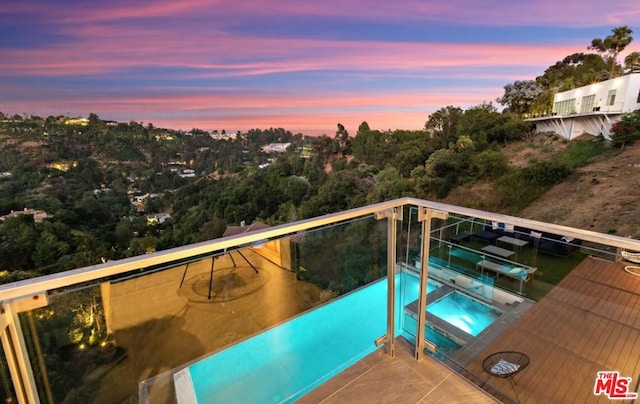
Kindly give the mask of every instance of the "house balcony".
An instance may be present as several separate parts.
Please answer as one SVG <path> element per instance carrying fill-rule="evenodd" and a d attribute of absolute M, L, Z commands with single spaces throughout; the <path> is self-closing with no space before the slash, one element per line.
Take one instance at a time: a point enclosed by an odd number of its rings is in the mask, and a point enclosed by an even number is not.
<path fill-rule="evenodd" d="M 638 240 L 411 198 L 405 198 L 127 259 L 100 264 L 0 286 L 2 396 L 6 402 L 34 403 L 73 402 L 209 403 L 214 402 L 325 402 L 376 401 L 561 402 L 569 398 L 581 401 L 592 399 L 598 371 L 617 371 L 621 377 L 636 378 L 640 364 L 636 341 L 640 336 L 640 280 L 631 263 L 621 261 L 621 251 L 640 251 Z M 530 358 L 513 379 L 490 375 L 485 359 L 495 352 L 518 351 Z"/>

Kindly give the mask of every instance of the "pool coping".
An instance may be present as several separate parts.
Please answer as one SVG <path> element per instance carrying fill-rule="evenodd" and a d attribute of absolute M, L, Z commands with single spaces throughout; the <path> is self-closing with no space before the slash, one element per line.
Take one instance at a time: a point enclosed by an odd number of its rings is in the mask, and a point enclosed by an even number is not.
<path fill-rule="evenodd" d="M 452 336 L 455 340 L 459 340 L 465 345 L 471 343 L 475 337 L 465 332 L 434 315 L 426 311 L 426 321 L 431 324 L 443 332 Z M 442 285 L 427 295 L 428 302 L 433 302 L 451 293 L 457 289 L 451 287 L 447 285 Z M 405 312 L 414 316 L 417 320 L 418 312 L 419 300 L 416 300 L 404 306 Z M 458 341 L 453 342 L 459 343 Z"/>

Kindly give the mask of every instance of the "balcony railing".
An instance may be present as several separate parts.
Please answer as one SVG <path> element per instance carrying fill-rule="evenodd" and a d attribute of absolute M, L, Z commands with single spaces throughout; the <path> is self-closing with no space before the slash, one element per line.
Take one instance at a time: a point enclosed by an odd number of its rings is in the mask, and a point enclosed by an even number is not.
<path fill-rule="evenodd" d="M 575 265 L 587 254 L 618 260 L 620 249 L 640 251 L 640 241 L 466 208 L 410 198 L 404 198 L 261 230 L 0 286 L 3 389 L 4 399 L 10 402 L 93 402 L 99 397 L 102 402 L 177 402 L 188 397 L 205 397 L 213 391 L 219 397 L 246 399 L 241 386 L 268 376 L 271 381 L 255 400 L 288 401 L 299 397 L 381 346 L 393 356 L 395 338 L 400 335 L 416 343 L 416 361 L 429 352 L 457 363 L 476 330 L 459 330 L 431 311 L 426 298 L 439 299 L 453 291 L 452 299 L 474 299 L 496 312 L 504 312 L 515 304 L 540 300 L 558 281 L 550 267 Z M 581 240 L 580 252 L 570 259 L 542 255 L 535 244 L 527 244 L 507 258 L 488 253 L 483 242 L 470 236 L 497 222 L 546 234 L 560 235 Z M 517 275 L 502 276 L 508 265 L 536 269 L 531 279 L 521 282 Z M 476 255 L 493 265 L 479 266 Z M 516 247 L 505 243 L 498 252 Z"/>

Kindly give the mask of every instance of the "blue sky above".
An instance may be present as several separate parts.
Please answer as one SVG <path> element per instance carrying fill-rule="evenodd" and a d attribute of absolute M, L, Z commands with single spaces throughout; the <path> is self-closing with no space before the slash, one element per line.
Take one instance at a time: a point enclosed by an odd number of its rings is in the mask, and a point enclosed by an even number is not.
<path fill-rule="evenodd" d="M 614 27 L 627 25 L 640 35 L 640 1 L 620 0 L 615 2 L 528 0 L 445 1 L 399 0 L 350 0 L 314 2 L 287 0 L 255 1 L 199 0 L 112 1 L 108 2 L 5 0 L 0 10 L 0 111 L 10 114 L 87 116 L 93 111 L 104 119 L 143 122 L 176 129 L 237 130 L 278 127 L 307 134 L 335 133 L 337 123 L 342 123 L 353 134 L 363 120 L 375 129 L 422 129 L 429 113 L 448 105 L 467 107 L 493 101 L 502 95 L 503 86 L 517 80 L 533 79 L 551 65 L 571 53 L 586 52 L 592 38 L 608 36 Z M 638 50 L 640 39 L 628 46 L 627 52 Z"/>

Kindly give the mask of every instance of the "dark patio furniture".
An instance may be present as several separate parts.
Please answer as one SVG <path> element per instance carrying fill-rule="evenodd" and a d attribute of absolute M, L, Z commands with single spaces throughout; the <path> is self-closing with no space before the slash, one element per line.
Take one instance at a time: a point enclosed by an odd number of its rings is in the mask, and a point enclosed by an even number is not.
<path fill-rule="evenodd" d="M 473 234 L 472 237 L 474 239 L 478 239 L 483 241 L 489 244 L 495 243 L 495 242 L 498 238 L 502 236 L 501 234 L 494 232 L 490 230 L 482 230 Z"/>
<path fill-rule="evenodd" d="M 459 244 L 463 241 L 469 239 L 473 234 L 469 232 L 465 231 L 465 232 L 458 233 L 450 237 L 450 241 L 453 243 Z"/>
<path fill-rule="evenodd" d="M 516 391 L 515 386 L 517 384 L 514 377 L 528 366 L 530 361 L 528 356 L 522 352 L 512 351 L 503 351 L 499 352 L 496 352 L 486 357 L 482 364 L 483 371 L 487 372 L 492 377 L 497 377 L 509 380 L 515 395 L 517 401 L 519 402 L 519 398 Z"/>

